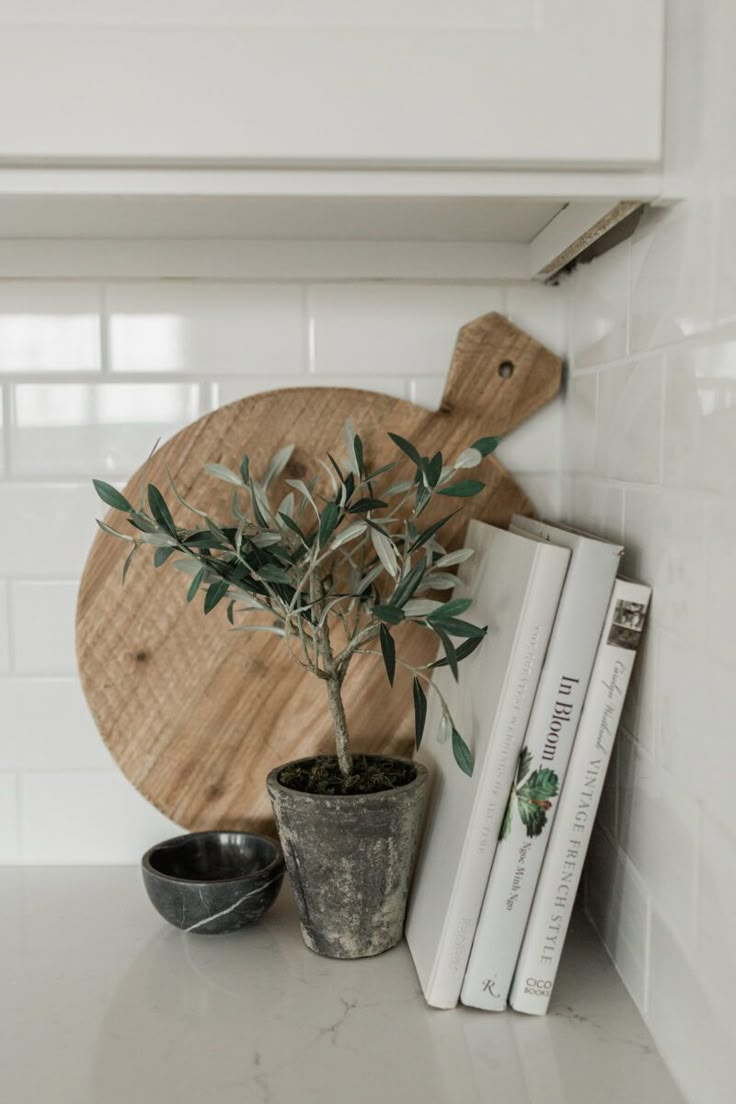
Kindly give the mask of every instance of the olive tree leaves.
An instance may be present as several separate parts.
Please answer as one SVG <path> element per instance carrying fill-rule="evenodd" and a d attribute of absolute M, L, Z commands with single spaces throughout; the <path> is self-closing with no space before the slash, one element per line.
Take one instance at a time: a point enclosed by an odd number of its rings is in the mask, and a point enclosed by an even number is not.
<path fill-rule="evenodd" d="M 425 457 L 413 443 L 395 433 L 388 434 L 398 451 L 395 460 L 373 468 L 360 435 L 346 422 L 343 457 L 326 454 L 313 478 L 290 478 L 291 444 L 280 448 L 260 471 L 246 454 L 233 468 L 216 461 L 203 466 L 208 477 L 228 486 L 231 518 L 215 518 L 183 496 L 168 471 L 171 499 L 154 483 L 147 483 L 148 462 L 144 467 L 137 507 L 111 483 L 92 481 L 101 502 L 122 516 L 97 522 L 103 533 L 130 545 L 122 570 L 124 583 L 136 554 L 149 544 L 155 569 L 171 565 L 185 577 L 184 599 L 191 604 L 202 596 L 202 610 L 207 617 L 222 606 L 235 632 L 270 632 L 283 637 L 294 659 L 306 670 L 341 687 L 354 655 L 379 654 L 392 687 L 400 667 L 411 673 L 417 749 L 423 739 L 427 718 L 427 692 L 439 692 L 431 680 L 432 671 L 447 665 L 456 680 L 460 664 L 479 647 L 487 630 L 465 618 L 471 599 L 452 596 L 459 579 L 454 570 L 473 556 L 472 548 L 445 549 L 441 533 L 463 505 L 426 523 L 420 517 L 435 499 L 467 499 L 484 491 L 483 481 L 465 476 L 496 448 L 498 437 L 482 437 L 446 463 L 441 450 Z M 404 654 L 403 628 L 408 623 L 434 634 L 442 653 L 434 663 L 414 666 Z M 459 767 L 470 776 L 474 758 L 442 698 L 442 726 Z"/>

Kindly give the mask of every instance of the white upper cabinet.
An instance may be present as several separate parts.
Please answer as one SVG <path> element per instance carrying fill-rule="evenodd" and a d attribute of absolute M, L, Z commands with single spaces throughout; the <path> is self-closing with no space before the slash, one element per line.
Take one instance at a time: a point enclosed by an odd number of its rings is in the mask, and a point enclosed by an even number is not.
<path fill-rule="evenodd" d="M 210 261 L 237 272 L 290 270 L 307 276 L 374 275 L 550 278 L 615 225 L 629 230 L 642 203 L 662 199 L 663 0 L 278 0 L 0 0 L 0 273 L 22 263 L 12 239 L 215 239 L 231 245 Z M 156 255 L 157 274 L 175 274 L 181 262 L 171 250 Z M 331 243 L 329 250 L 311 248 L 314 241 Z M 234 257 L 235 241 L 250 243 Z"/>
<path fill-rule="evenodd" d="M 123 166 L 354 169 L 641 171 L 657 168 L 661 153 L 662 107 L 663 3 L 658 0 L 225 0 L 0 0 L 0 155 L 5 166 Z"/>

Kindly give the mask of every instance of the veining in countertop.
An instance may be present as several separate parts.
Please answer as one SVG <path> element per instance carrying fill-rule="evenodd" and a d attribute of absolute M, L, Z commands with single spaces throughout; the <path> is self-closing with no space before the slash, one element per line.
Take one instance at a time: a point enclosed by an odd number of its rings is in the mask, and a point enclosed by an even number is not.
<path fill-rule="evenodd" d="M 164 924 L 148 903 L 136 867 L 0 868 L 0 984 L 4 995 L 0 1051 L 4 1099 L 13 1104 L 198 1104 L 391 1103 L 476 1104 L 490 1100 L 520 1104 L 679 1104 L 682 1098 L 654 1049 L 651 1038 L 592 932 L 582 920 L 571 932 L 550 1015 L 543 1019 L 460 1009 L 447 1013 L 426 1007 L 405 945 L 373 959 L 345 962 L 323 959 L 303 947 L 288 887 L 261 924 L 231 935 L 209 937 L 182 933 Z"/>

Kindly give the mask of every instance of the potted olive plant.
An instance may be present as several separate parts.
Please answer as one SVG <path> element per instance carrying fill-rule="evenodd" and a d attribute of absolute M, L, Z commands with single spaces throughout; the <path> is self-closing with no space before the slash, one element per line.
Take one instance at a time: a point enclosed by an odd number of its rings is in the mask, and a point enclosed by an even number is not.
<path fill-rule="evenodd" d="M 457 508 L 425 526 L 421 515 L 433 499 L 463 499 L 479 493 L 485 484 L 462 474 L 494 450 L 498 438 L 481 438 L 447 464 L 440 452 L 428 458 L 404 438 L 389 433 L 397 451 L 395 460 L 372 471 L 359 436 L 346 424 L 345 459 L 326 455 L 309 481 L 286 478 L 292 448 L 281 448 L 256 478 L 245 455 L 237 472 L 218 464 L 205 464 L 208 474 L 232 486 L 231 519 L 212 519 L 205 510 L 186 501 L 170 479 L 172 496 L 195 520 L 190 528 L 177 524 L 162 492 L 143 478 L 137 507 L 107 482 L 95 481 L 96 492 L 107 505 L 127 515 L 130 531 L 122 532 L 100 520 L 102 531 L 130 543 L 122 578 L 141 547 L 153 545 L 155 568 L 169 562 L 188 577 L 186 599 L 191 603 L 202 593 L 205 616 L 223 602 L 232 630 L 278 634 L 296 662 L 324 683 L 326 704 L 334 724 L 335 755 L 301 759 L 272 770 L 267 783 L 307 946 L 323 954 L 350 958 L 376 954 L 394 945 L 401 937 L 409 883 L 421 827 L 427 777 L 422 764 L 378 755 L 357 755 L 352 748 L 341 691 L 354 656 L 372 651 L 383 664 L 391 687 L 398 663 L 412 672 L 416 747 L 422 740 L 426 715 L 432 668 L 448 664 L 457 679 L 459 663 L 480 645 L 486 630 L 462 618 L 470 604 L 469 598 L 440 600 L 436 594 L 451 592 L 458 579 L 450 569 L 473 555 L 469 548 L 445 552 L 440 533 Z M 401 625 L 417 623 L 437 638 L 443 652 L 436 662 L 415 666 L 402 653 Z M 472 774 L 472 753 L 441 698 L 442 721 L 459 769 Z"/>

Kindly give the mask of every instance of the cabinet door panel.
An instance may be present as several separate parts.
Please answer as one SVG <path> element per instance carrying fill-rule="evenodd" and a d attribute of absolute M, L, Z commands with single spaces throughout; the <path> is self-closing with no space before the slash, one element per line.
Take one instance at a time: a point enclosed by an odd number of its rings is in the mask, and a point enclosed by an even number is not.
<path fill-rule="evenodd" d="M 0 10 L 0 152 L 5 161 L 196 163 L 325 166 L 353 165 L 613 168 L 654 165 L 660 157 L 662 58 L 662 1 L 654 0 L 446 0 L 372 0 L 372 4 L 332 0 L 210 0 L 129 0 L 124 4 L 71 0 L 60 16 L 58 2 L 5 0 Z"/>

